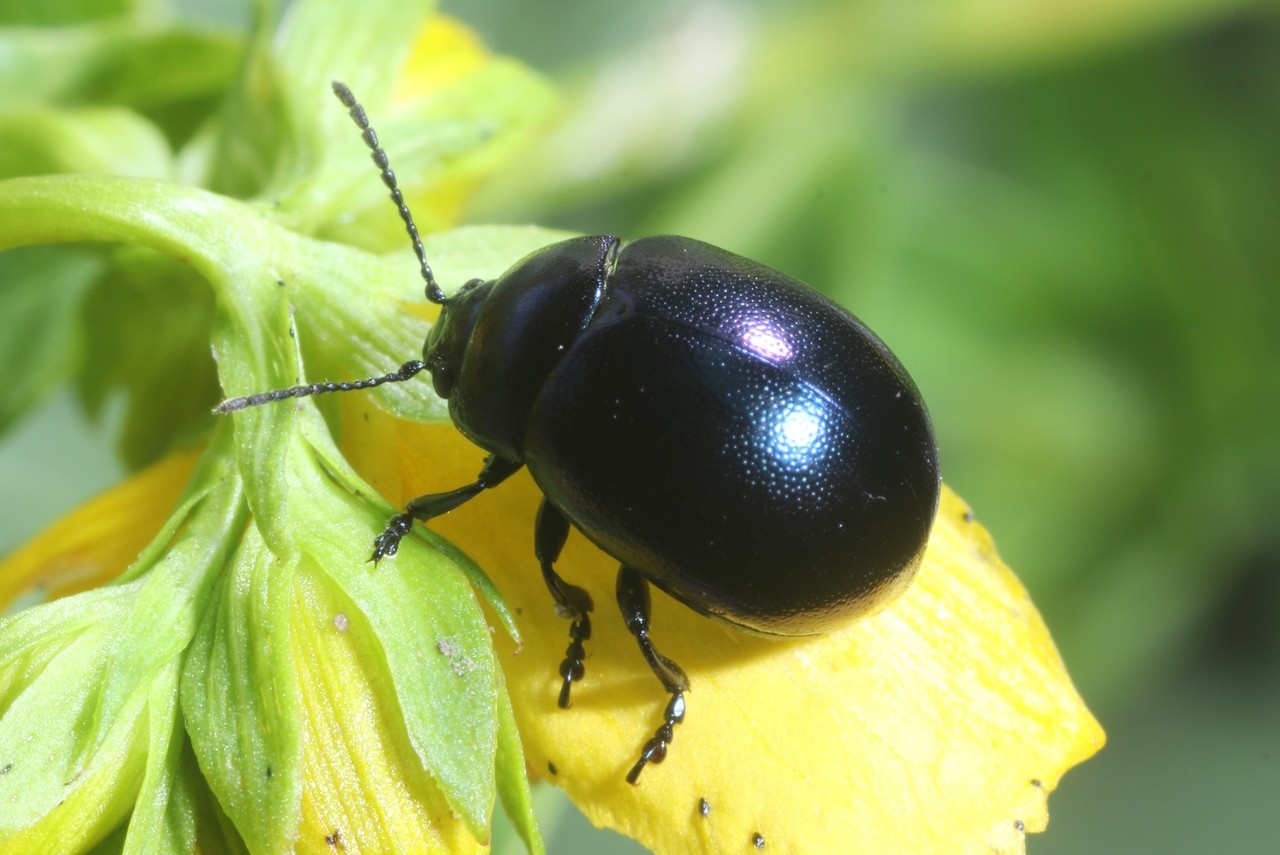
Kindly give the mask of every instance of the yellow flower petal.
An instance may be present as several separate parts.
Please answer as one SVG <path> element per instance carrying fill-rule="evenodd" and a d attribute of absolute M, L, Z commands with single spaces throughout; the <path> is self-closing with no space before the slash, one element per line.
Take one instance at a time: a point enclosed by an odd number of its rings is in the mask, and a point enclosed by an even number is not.
<path fill-rule="evenodd" d="M 490 58 L 488 50 L 476 34 L 460 22 L 446 15 L 434 15 L 422 29 L 411 51 L 409 59 L 395 83 L 392 96 L 393 103 L 448 88 L 451 84 L 476 70 Z"/>
<path fill-rule="evenodd" d="M 360 648 L 375 643 L 370 628 L 350 603 L 345 603 L 321 574 L 303 569 L 299 572 L 290 628 L 306 738 L 302 810 L 303 816 L 297 847 L 298 853 L 369 852 L 461 853 L 486 851 L 486 845 L 477 842 L 461 819 L 452 815 L 444 796 L 433 786 L 405 773 L 422 765 L 410 747 L 392 736 L 400 731 L 395 710 L 382 709 L 375 699 L 388 693 L 375 693 L 366 664 L 370 651 Z"/>
<path fill-rule="evenodd" d="M 94 588 L 116 577 L 128 567 L 168 518 L 199 455 L 194 451 L 172 455 L 96 497 L 42 531 L 0 563 L 0 609 L 22 596 L 38 591 L 42 599 L 53 599 Z"/>
<path fill-rule="evenodd" d="M 666 762 L 646 769 L 637 788 L 623 778 L 658 723 L 667 699 L 616 613 L 613 590 L 616 564 L 579 536 L 572 536 L 559 567 L 565 578 L 590 590 L 596 605 L 585 680 L 575 686 L 571 710 L 557 708 L 558 669 L 567 641 L 567 622 L 557 617 L 533 556 L 533 521 L 539 495 L 528 476 L 520 475 L 431 526 L 468 552 L 493 578 L 517 618 L 525 646 L 498 643 L 530 767 L 563 787 L 595 823 L 617 829 L 659 852 L 744 850 L 758 833 L 770 852 L 1022 852 L 1024 831 L 1039 831 L 1047 824 L 1046 798 L 1066 769 L 1099 751 L 1105 737 L 1074 689 L 1035 607 L 962 502 L 946 489 L 923 567 L 908 592 L 882 612 L 824 637 L 787 641 L 750 637 L 701 617 L 655 590 L 652 639 L 691 676 L 687 719 L 678 727 Z M 343 445 L 356 467 L 393 502 L 473 480 L 483 456 L 447 425 L 411 426 L 380 418 L 360 402 L 347 401 Z"/>

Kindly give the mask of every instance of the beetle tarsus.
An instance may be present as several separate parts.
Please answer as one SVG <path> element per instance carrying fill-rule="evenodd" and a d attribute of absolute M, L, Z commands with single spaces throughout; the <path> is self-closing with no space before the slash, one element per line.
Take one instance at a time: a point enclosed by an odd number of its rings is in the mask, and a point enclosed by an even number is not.
<path fill-rule="evenodd" d="M 413 518 L 407 514 L 401 514 L 392 518 L 389 522 L 386 529 L 375 539 L 375 547 L 372 555 L 369 560 L 376 565 L 381 559 L 396 555 L 400 542 L 412 529 Z"/>
<path fill-rule="evenodd" d="M 646 742 L 637 761 L 626 776 L 627 782 L 633 786 L 638 784 L 640 774 L 648 763 L 659 764 L 666 758 L 669 745 L 672 739 L 675 725 L 679 724 L 684 720 L 686 706 L 683 692 L 674 692 L 664 714 L 664 723 L 655 731 L 655 736 Z"/>
<path fill-rule="evenodd" d="M 559 509 L 544 498 L 540 506 L 535 526 L 535 554 L 540 563 L 545 583 L 555 602 L 558 615 L 572 621 L 569 633 L 571 640 L 559 669 L 562 682 L 558 703 L 561 708 L 569 708 L 572 683 L 583 680 L 585 673 L 585 643 L 591 636 L 591 626 L 589 614 L 593 607 L 592 599 L 585 590 L 567 582 L 554 571 L 554 564 L 558 559 L 568 536 L 569 521 Z"/>
<path fill-rule="evenodd" d="M 677 664 L 657 651 L 649 637 L 651 600 L 648 583 L 640 571 L 625 565 L 619 571 L 616 589 L 618 603 L 628 630 L 635 638 L 647 662 L 671 697 L 665 711 L 663 724 L 656 730 L 654 737 L 645 743 L 639 759 L 627 776 L 627 782 L 635 786 L 643 769 L 650 763 L 659 764 L 665 759 L 675 726 L 683 721 L 686 708 L 684 693 L 689 687 L 688 677 Z"/>
<path fill-rule="evenodd" d="M 571 642 L 566 649 L 566 657 L 560 665 L 559 672 L 563 680 L 558 702 L 559 707 L 566 710 L 571 704 L 570 696 L 572 684 L 583 679 L 585 675 L 585 650 L 583 642 L 591 637 L 591 625 L 589 615 L 584 611 L 573 620 L 570 629 Z M 585 591 L 577 590 L 585 595 Z"/>
<path fill-rule="evenodd" d="M 383 533 L 375 539 L 375 548 L 370 560 L 375 563 L 396 553 L 401 540 L 411 531 L 413 520 L 426 521 L 449 512 L 473 498 L 481 492 L 500 483 L 521 468 L 523 464 L 493 455 L 489 455 L 475 481 L 451 491 L 423 495 L 411 501 L 406 507 L 404 512 L 392 518 Z"/>

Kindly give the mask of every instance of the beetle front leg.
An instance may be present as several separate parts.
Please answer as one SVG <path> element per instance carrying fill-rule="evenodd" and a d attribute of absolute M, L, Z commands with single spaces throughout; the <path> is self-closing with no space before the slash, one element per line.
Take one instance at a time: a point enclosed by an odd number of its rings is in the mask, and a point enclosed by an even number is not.
<path fill-rule="evenodd" d="M 570 692 L 572 683 L 581 680 L 585 673 L 585 653 L 584 642 L 590 638 L 591 628 L 589 613 L 593 606 L 591 596 L 583 589 L 566 582 L 554 570 L 553 564 L 559 557 L 568 535 L 569 523 L 564 514 L 544 498 L 538 512 L 535 533 L 535 553 L 541 565 L 544 580 L 557 605 L 557 611 L 561 616 L 572 620 L 569 634 L 571 639 L 560 667 L 560 674 L 563 680 L 558 703 L 562 709 L 570 706 Z"/>
<path fill-rule="evenodd" d="M 472 483 L 451 491 L 424 495 L 414 499 L 406 507 L 404 512 L 392 518 L 383 533 L 375 539 L 375 548 L 370 560 L 376 563 L 383 558 L 396 554 L 401 540 L 411 531 L 414 520 L 427 521 L 455 509 L 481 492 L 498 484 L 516 472 L 524 465 L 519 462 L 504 459 L 491 454 L 486 460 L 476 480 Z"/>
<path fill-rule="evenodd" d="M 617 578 L 617 599 L 628 630 L 635 637 L 646 660 L 671 697 L 664 713 L 664 721 L 643 747 L 640 757 L 627 776 L 627 782 L 635 786 L 644 767 L 649 763 L 660 763 L 665 759 L 675 726 L 683 721 L 686 708 L 684 694 L 689 688 L 689 680 L 681 668 L 674 662 L 658 652 L 649 638 L 649 626 L 651 603 L 648 583 L 640 572 L 624 565 Z"/>

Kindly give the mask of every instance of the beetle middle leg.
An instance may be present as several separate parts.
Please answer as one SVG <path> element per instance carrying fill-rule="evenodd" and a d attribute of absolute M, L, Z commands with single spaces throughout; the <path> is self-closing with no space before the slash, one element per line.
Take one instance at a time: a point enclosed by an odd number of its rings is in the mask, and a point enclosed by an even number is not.
<path fill-rule="evenodd" d="M 649 763 L 660 763 L 665 759 L 675 726 L 683 721 L 686 707 L 684 693 L 689 687 L 689 680 L 681 668 L 674 662 L 657 651 L 649 637 L 651 601 L 648 583 L 639 571 L 623 565 L 617 579 L 617 599 L 628 630 L 635 637 L 648 664 L 671 697 L 664 713 L 664 721 L 643 747 L 640 757 L 627 775 L 628 784 L 636 784 L 643 769 Z"/>
<path fill-rule="evenodd" d="M 566 582 L 554 570 L 554 563 L 559 557 L 568 535 L 569 521 L 559 509 L 544 498 L 538 512 L 535 531 L 535 553 L 541 565 L 544 580 L 556 603 L 558 614 L 572 620 L 569 634 L 571 639 L 560 667 L 560 674 L 563 680 L 558 702 L 561 708 L 569 708 L 572 682 L 581 680 L 585 673 L 585 653 L 584 642 L 590 638 L 591 628 L 589 613 L 593 606 L 591 597 L 584 589 Z"/>
<path fill-rule="evenodd" d="M 375 539 L 375 548 L 370 560 L 376 563 L 383 558 L 396 554 L 401 540 L 411 531 L 414 520 L 427 521 L 455 509 L 481 492 L 498 484 L 522 468 L 522 463 L 490 455 L 486 460 L 476 480 L 469 484 L 451 491 L 424 495 L 413 499 L 406 507 L 404 512 L 392 518 L 383 533 Z"/>

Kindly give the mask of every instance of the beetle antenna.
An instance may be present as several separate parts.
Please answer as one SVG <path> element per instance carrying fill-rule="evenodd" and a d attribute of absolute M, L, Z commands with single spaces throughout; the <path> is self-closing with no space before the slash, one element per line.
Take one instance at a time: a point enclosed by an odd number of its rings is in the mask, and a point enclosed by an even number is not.
<path fill-rule="evenodd" d="M 213 409 L 213 413 L 220 415 L 280 400 L 304 397 L 326 393 L 351 391 L 371 388 L 388 383 L 402 382 L 411 378 L 426 368 L 426 362 L 415 360 L 404 363 L 397 371 L 377 377 L 348 382 L 325 382 L 298 386 L 240 397 L 225 400 Z"/>
<path fill-rule="evenodd" d="M 348 110 L 351 118 L 362 131 L 362 138 L 370 150 L 373 162 L 380 169 L 382 181 L 387 188 L 405 226 L 420 266 L 420 272 L 426 286 L 426 298 L 434 304 L 445 304 L 446 297 L 436 281 L 427 260 L 424 248 L 417 228 L 394 174 L 389 165 L 389 159 L 368 119 L 365 110 L 348 87 L 343 82 L 333 81 L 332 86 L 334 93 Z"/>

